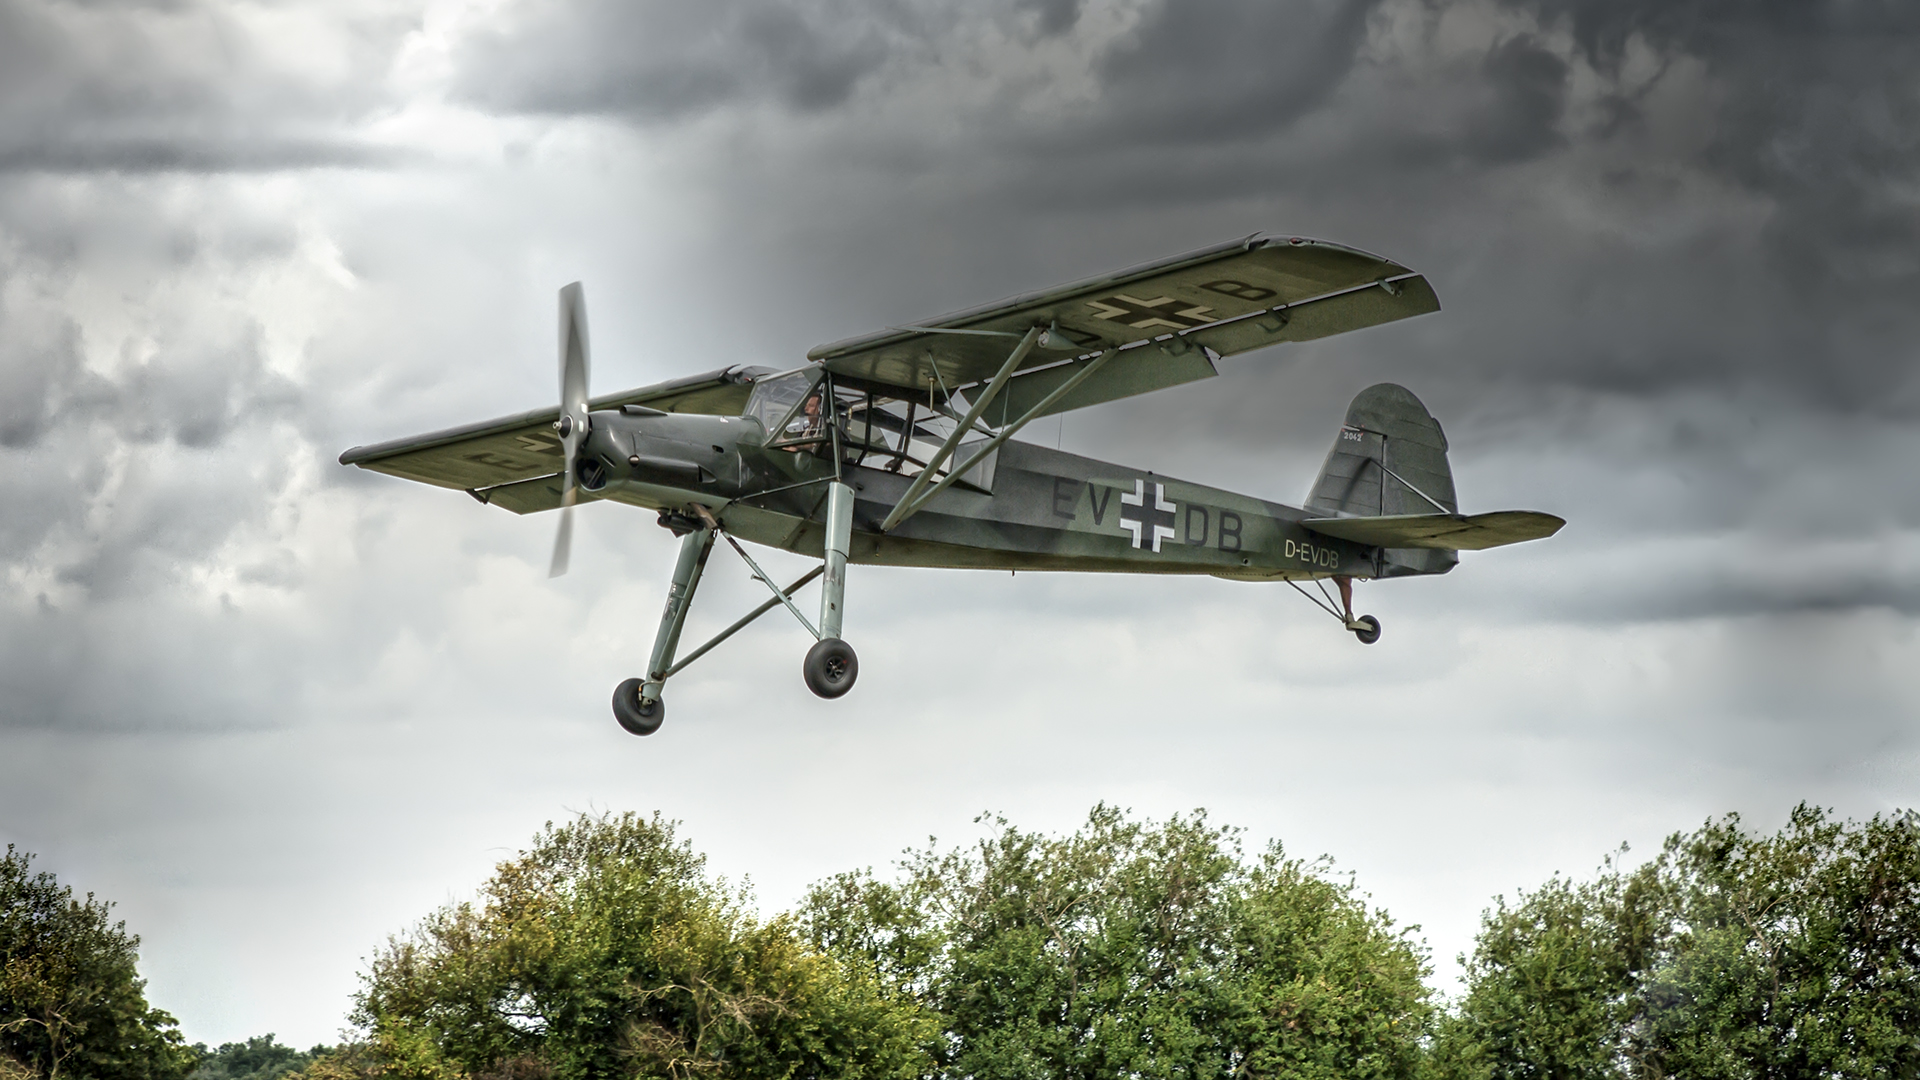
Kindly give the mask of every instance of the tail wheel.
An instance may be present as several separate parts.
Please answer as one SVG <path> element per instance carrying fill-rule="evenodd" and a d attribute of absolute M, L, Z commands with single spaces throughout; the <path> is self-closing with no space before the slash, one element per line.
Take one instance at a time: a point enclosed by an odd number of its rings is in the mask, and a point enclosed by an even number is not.
<path fill-rule="evenodd" d="M 1381 626 L 1378 620 L 1370 615 L 1362 615 L 1355 622 L 1365 625 L 1353 628 L 1353 632 L 1358 640 L 1363 644 L 1371 645 L 1379 640 L 1381 633 Z"/>
<path fill-rule="evenodd" d="M 818 642 L 808 651 L 803 668 L 804 679 L 809 689 L 820 698 L 831 699 L 840 697 L 852 688 L 858 673 L 858 659 L 851 646 L 841 639 L 829 638 Z"/>
<path fill-rule="evenodd" d="M 638 678 L 628 678 L 615 689 L 612 701 L 613 712 L 620 726 L 629 733 L 638 736 L 650 735 L 659 729 L 664 720 L 664 702 L 659 700 L 648 702 L 643 700 L 640 695 L 642 680 Z"/>

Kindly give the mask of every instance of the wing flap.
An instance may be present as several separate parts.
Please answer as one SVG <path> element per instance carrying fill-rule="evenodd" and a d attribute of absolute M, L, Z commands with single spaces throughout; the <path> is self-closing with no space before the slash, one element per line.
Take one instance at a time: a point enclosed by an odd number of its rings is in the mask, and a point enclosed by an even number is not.
<path fill-rule="evenodd" d="M 900 328 L 816 347 L 808 355 L 838 375 L 924 392 L 931 386 L 958 388 L 989 378 L 1003 363 L 1019 337 L 1035 326 L 1058 328 L 1074 347 L 1064 350 L 1034 349 L 1022 370 L 1046 368 L 1069 358 L 1110 348 L 1128 348 L 1177 333 L 1224 356 L 1285 341 L 1302 341 L 1436 310 L 1439 304 L 1427 282 L 1402 265 L 1360 250 L 1321 240 L 1255 236 Z M 1085 404 L 1127 395 L 1093 396 Z M 1158 383 L 1133 393 L 1176 383 Z"/>
<path fill-rule="evenodd" d="M 472 491 L 475 497 L 488 505 L 498 506 L 521 515 L 558 509 L 562 506 L 562 475 L 556 472 L 548 475 Z M 578 495 L 583 502 L 595 498 L 589 492 L 581 491 Z"/>
<path fill-rule="evenodd" d="M 1362 287 L 1192 331 L 1186 336 L 1225 357 L 1281 343 L 1313 340 L 1440 310 L 1438 298 L 1424 277 L 1412 276 L 1379 285 Z"/>
<path fill-rule="evenodd" d="M 1502 511 L 1469 516 L 1436 514 L 1371 517 L 1309 518 L 1299 524 L 1322 535 L 1371 546 L 1391 548 L 1431 548 L 1453 550 L 1479 550 L 1553 536 L 1566 522 L 1554 515 L 1530 511 Z"/>
<path fill-rule="evenodd" d="M 556 406 L 377 444 L 349 449 L 340 456 L 341 463 L 437 486 L 471 491 L 490 489 L 559 472 L 563 457 L 559 440 L 551 428 L 560 413 Z M 772 369 L 734 367 L 593 398 L 589 407 L 598 410 L 637 404 L 670 412 L 735 415 L 743 411 L 754 378 Z"/>
<path fill-rule="evenodd" d="M 1051 415 L 1216 376 L 1218 371 L 1202 350 L 1188 346 L 1178 355 L 1153 347 L 1132 349 L 1116 354 L 1108 363 L 1054 403 L 1042 415 Z M 989 411 L 994 422 L 1002 424 L 1018 418 L 1093 361 L 1090 357 L 1012 378 Z"/>

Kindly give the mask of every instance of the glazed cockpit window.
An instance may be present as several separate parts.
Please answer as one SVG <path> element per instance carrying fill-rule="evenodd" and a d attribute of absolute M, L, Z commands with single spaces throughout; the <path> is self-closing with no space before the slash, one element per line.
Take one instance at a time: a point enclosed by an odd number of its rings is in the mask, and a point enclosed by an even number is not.
<path fill-rule="evenodd" d="M 797 441 L 820 437 L 825 432 L 817 420 L 819 405 L 819 373 L 815 371 L 801 371 L 792 373 L 762 378 L 755 383 L 744 414 L 759 421 L 766 432 L 770 444 Z M 811 420 L 807 415 L 803 403 L 810 398 L 814 401 L 815 414 Z M 799 430 L 790 431 L 797 422 Z M 814 433 L 810 436 L 805 433 L 811 428 Z"/>

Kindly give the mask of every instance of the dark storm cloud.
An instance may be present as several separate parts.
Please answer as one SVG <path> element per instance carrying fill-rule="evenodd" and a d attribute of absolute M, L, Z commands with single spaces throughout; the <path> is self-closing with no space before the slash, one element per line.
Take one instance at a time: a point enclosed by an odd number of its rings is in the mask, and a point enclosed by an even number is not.
<path fill-rule="evenodd" d="M 208 2 L 83 4 L 49 0 L 0 0 L 0 172 L 183 172 L 256 171 L 331 165 L 368 166 L 390 163 L 392 153 L 363 144 L 348 128 L 387 102 L 384 75 L 408 23 L 397 20 L 363 20 L 318 40 L 300 24 L 276 25 L 298 17 L 288 9 L 241 12 Z M 285 61 L 325 59 L 304 73 Z"/>
<path fill-rule="evenodd" d="M 1911 283 L 1920 278 L 1920 219 L 1914 212 L 1914 185 L 1920 181 L 1920 87 L 1912 61 L 1920 42 L 1920 8 L 1899 2 L 1744 3 L 1709 0 L 1679 4 L 1597 2 L 1593 0 L 1529 0 L 1521 5 L 1549 24 L 1569 26 L 1580 53 L 1602 72 L 1618 72 L 1631 62 L 1636 48 L 1653 51 L 1663 64 L 1683 56 L 1700 60 L 1721 87 L 1723 99 L 1698 164 L 1775 202 L 1778 211 L 1768 231 L 1779 265 L 1796 288 L 1822 293 Z M 1627 122 L 1647 123 L 1644 101 L 1622 93 L 1609 102 Z"/>
<path fill-rule="evenodd" d="M 1363 38 L 1374 0 L 1313 0 L 1284 4 L 1251 4 L 1236 0 L 1192 0 L 1154 4 L 1131 33 L 1111 48 L 1095 65 L 1102 89 L 1087 136 L 1117 141 L 1136 153 L 1160 143 L 1199 144 L 1241 141 L 1282 129 L 1323 102 L 1345 80 Z"/>
<path fill-rule="evenodd" d="M 1084 0 L 1017 0 L 1016 9 L 1030 12 L 1037 16 L 1037 28 L 1042 35 L 1056 35 L 1072 29 L 1080 17 Z"/>
<path fill-rule="evenodd" d="M 386 168 L 405 160 L 405 153 L 392 148 L 371 146 L 348 139 L 291 139 L 249 136 L 205 138 L 199 137 L 157 138 L 123 137 L 70 138 L 63 136 L 0 149 L 0 172 L 114 172 L 137 173 L 166 172 L 256 172 L 325 167 Z"/>
<path fill-rule="evenodd" d="M 683 0 L 571 0 L 565 3 L 523 3 L 509 9 L 506 18 L 465 42 L 455 89 L 460 96 L 483 106 L 508 112 L 619 114 L 646 120 L 670 120 L 698 114 L 722 105 L 770 100 L 804 112 L 840 106 L 898 44 L 898 25 L 889 8 L 838 2 L 786 3 L 768 0 L 687 3 Z M 1064 19 L 1050 8 L 1043 9 L 1042 18 Z"/>

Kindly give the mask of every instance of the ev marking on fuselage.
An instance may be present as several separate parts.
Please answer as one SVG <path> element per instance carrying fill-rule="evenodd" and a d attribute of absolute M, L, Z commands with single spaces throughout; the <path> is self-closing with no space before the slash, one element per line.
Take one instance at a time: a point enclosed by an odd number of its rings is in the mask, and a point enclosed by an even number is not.
<path fill-rule="evenodd" d="M 1155 554 L 1160 554 L 1162 541 L 1176 537 L 1177 504 L 1165 499 L 1163 483 L 1153 483 L 1153 504 L 1146 504 L 1145 480 L 1137 479 L 1133 493 L 1121 492 L 1120 525 L 1132 534 L 1132 546 L 1137 549 L 1144 548 L 1150 534 L 1151 548 Z M 1129 507 L 1137 508 L 1134 514 L 1129 514 Z"/>

